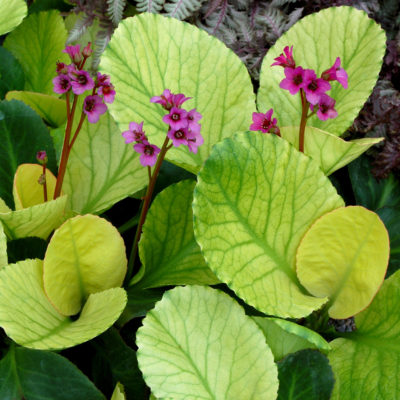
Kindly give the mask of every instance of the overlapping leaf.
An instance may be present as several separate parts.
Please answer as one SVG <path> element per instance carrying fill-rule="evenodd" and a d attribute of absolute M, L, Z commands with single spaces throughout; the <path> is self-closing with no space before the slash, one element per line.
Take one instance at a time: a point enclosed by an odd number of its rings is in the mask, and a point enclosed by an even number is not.
<path fill-rule="evenodd" d="M 21 23 L 23 19 L 27 14 L 27 6 L 25 0 L 0 0 L 0 36 L 5 34 L 9 32 Z"/>
<path fill-rule="evenodd" d="M 337 57 L 341 57 L 341 64 L 348 74 L 349 88 L 345 89 L 336 82 L 332 82 L 332 90 L 327 93 L 336 100 L 337 118 L 326 121 L 320 121 L 315 115 L 309 120 L 308 125 L 323 129 L 337 135 L 341 135 L 351 124 L 368 98 L 377 80 L 386 46 L 386 38 L 383 30 L 364 12 L 351 7 L 332 7 L 305 17 L 298 22 L 281 37 L 269 51 L 263 61 L 260 77 L 260 87 L 257 99 L 259 111 L 266 112 L 271 106 L 280 126 L 298 126 L 301 116 L 301 106 L 299 95 L 292 96 L 287 90 L 279 89 L 279 83 L 284 77 L 284 69 L 278 66 L 270 67 L 274 59 L 282 53 L 285 46 L 293 46 L 293 54 L 297 65 L 316 70 L 318 75 L 332 66 Z"/>
<path fill-rule="evenodd" d="M 44 274 L 43 279 L 45 292 L 56 309 L 64 315 L 73 315 L 79 312 L 83 304 L 90 294 L 97 293 L 115 287 L 121 286 L 126 273 L 127 263 L 124 243 L 116 228 L 106 220 L 93 215 L 88 214 L 69 219 L 59 228 L 55 232 L 47 249 L 43 264 Z"/>
<path fill-rule="evenodd" d="M 362 207 L 356 206 L 337 209 L 321 217 L 305 234 L 297 250 L 297 275 L 300 281 L 309 292 L 318 297 L 330 297 L 328 313 L 334 319 L 346 319 L 363 310 L 371 301 L 380 287 L 386 272 L 389 255 L 389 239 L 388 234 L 383 223 L 376 214 Z"/>
<path fill-rule="evenodd" d="M 0 272 L 0 325 L 5 331 L 7 335 L 17 343 L 23 346 L 36 349 L 61 349 L 74 346 L 89 340 L 103 332 L 113 324 L 122 312 L 126 303 L 126 292 L 120 288 L 114 288 L 98 293 L 90 295 L 82 310 L 78 319 L 73 321 L 69 318 L 58 313 L 46 297 L 43 288 L 43 269 L 41 260 L 26 260 L 3 268 Z"/>
<path fill-rule="evenodd" d="M 193 190 L 195 185 L 195 181 L 185 181 L 170 186 L 157 196 L 150 209 L 145 222 L 140 243 L 140 256 L 145 270 L 143 278 L 138 283 L 139 287 L 147 288 L 171 285 L 194 284 L 214 284 L 219 282 L 207 265 L 193 234 L 193 215 L 192 210 Z"/>
<path fill-rule="evenodd" d="M 23 90 L 25 81 L 24 74 L 21 66 L 15 57 L 7 50 L 4 47 L 0 46 L 0 99 L 3 99 L 7 92 L 11 90 Z"/>
<path fill-rule="evenodd" d="M 327 176 L 346 165 L 352 161 L 375 144 L 381 142 L 384 138 L 368 138 L 358 139 L 350 141 L 346 141 L 328 132 L 310 126 L 305 129 L 304 153 L 316 161 Z M 299 135 L 299 127 L 283 127 L 281 130 L 281 136 L 291 143 L 298 149 Z"/>
<path fill-rule="evenodd" d="M 253 319 L 262 330 L 266 338 L 266 340 L 274 355 L 275 360 L 279 360 L 291 353 L 293 353 L 303 349 L 319 349 L 326 352 L 330 350 L 330 346 L 322 336 L 315 332 L 305 327 L 283 319 L 273 318 L 253 317 Z"/>
<path fill-rule="evenodd" d="M 301 238 L 315 220 L 325 213 L 343 205 L 342 201 L 329 181 L 323 174 L 317 163 L 301 154 L 284 140 L 274 135 L 247 133 L 225 141 L 215 146 L 199 175 L 194 197 L 195 235 L 207 262 L 220 280 L 224 282 L 249 304 L 266 313 L 286 317 L 303 317 L 319 307 L 327 300 L 310 297 L 299 283 L 295 273 L 295 253 Z"/>
<path fill-rule="evenodd" d="M 196 27 L 170 18 L 145 13 L 133 18 L 128 18 L 121 22 L 102 58 L 100 69 L 111 75 L 118 94 L 110 109 L 120 129 L 125 131 L 131 121 L 145 121 L 144 128 L 151 142 L 161 145 L 164 140 L 168 126 L 162 122 L 162 117 L 165 113 L 161 106 L 150 102 L 151 97 L 161 95 L 164 89 L 169 89 L 174 93 L 183 93 L 191 98 L 183 107 L 190 109 L 195 107 L 203 115 L 201 132 L 206 142 L 199 148 L 198 154 L 189 153 L 186 146 L 170 149 L 166 158 L 194 172 L 198 171 L 202 163 L 208 156 L 214 144 L 235 132 L 248 129 L 251 122 L 251 113 L 255 111 L 253 90 L 247 70 L 238 57 L 221 42 Z"/>
<path fill-rule="evenodd" d="M 4 47 L 10 51 L 19 61 L 25 73 L 25 90 L 49 94 L 54 94 L 52 80 L 56 75 L 55 71 L 56 61 L 69 63 L 69 57 L 61 51 L 65 48 L 67 33 L 61 16 L 57 10 L 53 10 L 33 14 L 26 18 L 20 26 L 8 35 L 4 43 Z"/>
<path fill-rule="evenodd" d="M 148 183 L 147 170 L 139 163 L 139 156 L 133 149 L 131 145 L 126 145 L 112 117 L 107 113 L 100 118 L 99 123 L 93 124 L 86 121 L 83 125 L 78 137 L 72 149 L 63 185 L 63 191 L 70 196 L 70 207 L 75 211 L 82 214 L 87 213 L 99 213 L 125 197 L 140 190 Z"/>
<path fill-rule="evenodd" d="M 377 400 L 395 399 L 400 391 L 400 315 L 398 311 L 400 304 L 400 273 L 399 270 L 384 282 L 381 289 L 369 307 L 354 318 L 358 330 L 346 335 L 346 338 L 337 339 L 331 342 L 332 350 L 329 354 L 329 360 L 335 375 L 335 384 L 332 399 Z"/>
<path fill-rule="evenodd" d="M 6 236 L 4 232 L 2 224 L 0 222 L 0 269 L 8 264 L 7 247 L 7 241 Z"/>
<path fill-rule="evenodd" d="M 173 289 L 165 294 L 162 300 L 147 315 L 137 333 L 138 355 L 139 366 L 147 383 L 157 398 L 171 397 L 177 400 L 187 398 L 220 399 L 275 399 L 278 387 L 277 372 L 272 355 L 263 335 L 254 322 L 244 314 L 243 309 L 226 294 L 203 286 L 186 286 Z"/>

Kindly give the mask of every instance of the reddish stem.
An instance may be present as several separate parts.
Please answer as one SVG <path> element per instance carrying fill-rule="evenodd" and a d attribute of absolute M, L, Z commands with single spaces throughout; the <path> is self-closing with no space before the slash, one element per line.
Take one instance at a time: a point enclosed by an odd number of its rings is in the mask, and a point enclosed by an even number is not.
<path fill-rule="evenodd" d="M 304 153 L 304 144 L 305 130 L 307 119 L 308 105 L 309 105 L 305 97 L 305 93 L 304 93 L 303 89 L 300 89 L 301 102 L 302 106 L 302 113 L 299 131 L 299 151 Z"/>

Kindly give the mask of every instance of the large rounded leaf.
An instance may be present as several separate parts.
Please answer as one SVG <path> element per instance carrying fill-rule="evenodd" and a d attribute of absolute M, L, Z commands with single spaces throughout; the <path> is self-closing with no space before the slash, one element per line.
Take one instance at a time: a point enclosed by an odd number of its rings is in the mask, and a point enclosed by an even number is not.
<path fill-rule="evenodd" d="M 295 253 L 302 236 L 316 219 L 327 212 L 343 205 L 343 201 L 315 162 L 294 149 L 289 143 L 275 135 L 265 135 L 258 133 L 247 133 L 225 141 L 215 146 L 199 175 L 194 197 L 195 235 L 207 262 L 220 280 L 226 283 L 247 303 L 268 314 L 297 318 L 307 315 L 327 301 L 309 296 L 299 283 L 295 273 Z"/>
<path fill-rule="evenodd" d="M 157 398 L 171 397 L 177 400 L 189 398 L 216 399 L 240 399 L 253 400 L 275 399 L 278 387 L 277 370 L 270 350 L 262 333 L 254 322 L 244 314 L 244 310 L 232 299 L 224 293 L 202 286 L 177 287 L 165 293 L 162 300 L 147 315 L 137 333 L 138 355 L 139 366 L 143 373 L 145 380 Z"/>
<path fill-rule="evenodd" d="M 74 315 L 79 311 L 89 295 L 111 288 L 121 286 L 127 269 L 127 262 L 124 243 L 116 228 L 106 220 L 90 214 L 83 216 L 77 216 L 66 221 L 54 234 L 47 249 L 44 260 L 44 288 L 48 297 L 57 310 L 66 315 Z"/>
<path fill-rule="evenodd" d="M 367 138 L 357 139 L 350 141 L 346 141 L 328 132 L 323 131 L 317 128 L 310 127 L 306 127 L 305 134 L 304 149 L 304 153 L 316 161 L 327 176 L 349 163 L 366 151 L 375 144 L 381 142 L 384 138 Z M 298 149 L 299 137 L 299 127 L 283 127 L 281 130 L 281 136 L 292 144 Z"/>
<path fill-rule="evenodd" d="M 192 204 L 195 181 L 184 181 L 170 186 L 157 196 L 150 209 L 144 225 L 139 247 L 141 260 L 145 269 L 144 277 L 137 283 L 141 287 L 147 288 L 171 285 L 194 284 L 215 284 L 219 281 L 208 267 L 194 238 Z"/>
<path fill-rule="evenodd" d="M 309 292 L 318 297 L 329 297 L 330 301 L 328 313 L 334 319 L 345 319 L 359 312 L 369 304 L 381 285 L 387 269 L 389 254 L 389 239 L 387 231 L 383 223 L 376 214 L 360 206 L 337 209 L 323 216 L 311 227 L 302 240 L 297 251 L 297 274 L 301 283 Z"/>
<path fill-rule="evenodd" d="M 17 169 L 14 178 L 13 192 L 15 205 L 16 210 L 27 208 L 39 204 L 44 203 L 44 186 L 38 182 L 39 178 L 43 173 L 43 167 L 38 164 L 21 164 Z M 53 199 L 56 182 L 56 178 L 46 167 L 46 183 L 47 199 L 49 200 Z"/>
<path fill-rule="evenodd" d="M 61 196 L 55 200 L 51 200 L 45 203 L 38 204 L 33 206 L 15 211 L 10 210 L 0 210 L 0 220 L 4 227 L 5 232 L 10 239 L 15 239 L 28 237 L 32 236 L 47 239 L 51 232 L 59 226 L 60 226 L 65 219 L 65 211 L 67 200 L 67 196 Z"/>
<path fill-rule="evenodd" d="M 341 64 L 348 74 L 349 88 L 345 89 L 337 82 L 332 82 L 332 90 L 327 93 L 336 100 L 337 118 L 326 121 L 320 121 L 315 115 L 308 121 L 308 125 L 320 128 L 337 135 L 342 134 L 351 124 L 370 95 L 377 80 L 386 46 L 386 38 L 383 30 L 364 12 L 351 7 L 332 7 L 310 15 L 302 19 L 298 22 L 281 37 L 269 51 L 263 61 L 260 77 L 260 87 L 257 99 L 259 110 L 266 110 L 272 107 L 279 126 L 299 126 L 301 114 L 300 94 L 292 95 L 286 90 L 280 89 L 279 84 L 284 77 L 284 68 L 277 66 L 271 67 L 272 62 L 283 50 L 285 46 L 293 46 L 293 53 L 296 64 L 306 68 L 314 69 L 318 75 L 332 66 L 337 57 L 341 57 Z"/>
<path fill-rule="evenodd" d="M 43 289 L 43 269 L 41 260 L 26 260 L 15 264 L 9 265 L 0 271 L 0 325 L 9 337 L 22 346 L 38 349 L 61 349 L 74 346 L 92 339 L 109 328 L 118 318 L 126 305 L 127 297 L 125 291 L 121 288 L 114 288 L 98 293 L 90 295 L 77 320 L 73 321 L 69 318 L 58 313 L 48 300 Z"/>
<path fill-rule="evenodd" d="M 20 24 L 25 16 L 27 15 L 27 6 L 25 0 L 0 0 L 0 36 L 6 34 Z"/>
<path fill-rule="evenodd" d="M 335 375 L 335 384 L 332 399 L 337 400 L 349 399 L 356 400 L 378 400 L 397 399 L 400 392 L 400 312 L 400 271 L 396 271 L 389 279 L 384 281 L 382 287 L 369 307 L 354 318 L 358 330 L 346 335 L 345 339 L 337 339 L 331 342 L 332 350 L 329 354 L 329 360 Z"/>
<path fill-rule="evenodd" d="M 149 102 L 151 97 L 161 95 L 164 89 L 169 89 L 174 93 L 182 93 L 192 98 L 183 107 L 190 109 L 195 107 L 203 115 L 201 132 L 205 140 L 197 154 L 189 153 L 186 146 L 171 149 L 167 155 L 167 159 L 184 166 L 191 171 L 198 171 L 202 163 L 208 156 L 214 144 L 235 132 L 249 129 L 252 113 L 255 109 L 253 89 L 247 70 L 238 57 L 221 42 L 196 27 L 174 19 L 152 14 L 142 14 L 133 18 L 128 18 L 120 23 L 103 56 L 100 68 L 111 76 L 117 92 L 116 98 L 110 109 L 121 131 L 126 130 L 130 121 L 145 121 L 144 128 L 151 141 L 161 146 L 165 138 L 168 126 L 161 120 L 165 112 L 160 105 Z"/>
<path fill-rule="evenodd" d="M 65 46 L 65 42 L 67 38 L 67 33 L 61 15 L 55 10 L 45 12 L 35 13 L 26 18 L 20 26 L 8 35 L 4 43 L 4 47 L 10 51 L 19 61 L 25 73 L 25 90 L 50 94 L 54 94 L 52 80 L 56 75 L 55 70 L 57 61 L 68 63 L 70 58 L 66 54 L 61 52 Z"/>
<path fill-rule="evenodd" d="M 253 317 L 252 319 L 256 322 L 263 332 L 274 356 L 275 360 L 279 360 L 291 353 L 304 349 L 319 349 L 322 351 L 327 352 L 331 349 L 329 343 L 321 336 L 317 333 L 305 327 L 283 319 L 275 318 Z"/>

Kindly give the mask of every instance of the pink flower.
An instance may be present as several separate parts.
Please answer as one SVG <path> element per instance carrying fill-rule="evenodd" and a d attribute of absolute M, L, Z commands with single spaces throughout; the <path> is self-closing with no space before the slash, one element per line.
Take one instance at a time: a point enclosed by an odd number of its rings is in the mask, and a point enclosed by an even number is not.
<path fill-rule="evenodd" d="M 97 74 L 97 78 L 96 85 L 97 87 L 105 85 L 109 85 L 111 84 L 109 76 L 105 74 L 101 74 L 99 71 Z"/>
<path fill-rule="evenodd" d="M 59 74 L 52 80 L 54 87 L 54 89 L 53 89 L 55 93 L 62 94 L 68 92 L 71 88 L 71 84 L 70 80 L 68 76 L 63 74 Z"/>
<path fill-rule="evenodd" d="M 152 166 L 156 163 L 157 159 L 157 155 L 160 153 L 160 149 L 156 146 L 151 144 L 146 140 L 145 139 L 142 143 L 138 143 L 134 145 L 134 150 L 139 153 L 141 154 L 140 157 L 140 161 L 143 166 Z"/>
<path fill-rule="evenodd" d="M 336 118 L 338 114 L 336 110 L 334 108 L 335 104 L 335 100 L 329 96 L 325 94 L 322 94 L 319 101 L 317 105 L 313 106 L 312 104 L 310 107 L 313 112 L 316 107 L 317 109 L 317 117 L 321 120 L 326 120 L 329 118 Z"/>
<path fill-rule="evenodd" d="M 191 132 L 196 132 L 200 133 L 201 126 L 200 125 L 198 122 L 202 117 L 202 115 L 195 109 L 191 109 L 187 114 L 188 127 Z"/>
<path fill-rule="evenodd" d="M 80 44 L 73 46 L 66 46 L 66 47 L 63 51 L 63 52 L 68 54 L 74 64 L 79 65 L 82 60 L 82 56 L 80 50 Z"/>
<path fill-rule="evenodd" d="M 90 57 L 90 56 L 93 52 L 92 48 L 91 47 L 91 42 L 88 42 L 87 46 L 83 48 L 82 55 L 86 58 Z"/>
<path fill-rule="evenodd" d="M 281 53 L 281 55 L 273 60 L 277 61 L 270 65 L 274 66 L 276 65 L 289 68 L 295 68 L 296 66 L 295 62 L 293 58 L 293 46 L 290 47 L 290 49 L 287 45 L 284 49 L 284 53 Z"/>
<path fill-rule="evenodd" d="M 116 93 L 114 89 L 114 87 L 111 83 L 107 85 L 105 84 L 99 87 L 98 93 L 101 95 L 103 95 L 104 101 L 107 103 L 111 103 L 115 100 L 114 99 Z"/>
<path fill-rule="evenodd" d="M 326 70 L 321 74 L 321 78 L 327 81 L 337 81 L 341 84 L 343 88 L 347 89 L 348 87 L 348 76 L 346 71 L 342 68 L 340 68 L 341 62 L 340 57 L 337 57 L 333 66 Z"/>
<path fill-rule="evenodd" d="M 83 93 L 88 90 L 90 90 L 94 88 L 94 82 L 87 71 L 83 70 L 79 71 L 71 71 L 69 74 L 71 78 L 71 82 L 72 88 L 73 93 L 78 95 Z"/>
<path fill-rule="evenodd" d="M 162 104 L 163 108 L 169 111 L 170 110 L 174 107 L 179 107 L 186 101 L 190 99 L 190 97 L 186 97 L 182 94 L 172 94 L 169 89 L 165 89 L 162 94 L 161 96 L 155 96 L 150 99 L 150 102 L 155 103 Z"/>
<path fill-rule="evenodd" d="M 188 125 L 187 115 L 188 113 L 186 110 L 175 107 L 172 107 L 169 114 L 165 115 L 163 118 L 163 122 L 170 125 L 171 129 L 176 130 L 183 128 L 186 128 Z"/>
<path fill-rule="evenodd" d="M 87 116 L 89 122 L 92 123 L 96 123 L 99 119 L 100 115 L 105 113 L 107 109 L 107 106 L 103 103 L 101 98 L 97 95 L 90 95 L 92 96 L 87 96 L 84 101 L 83 110 L 83 111 Z"/>
<path fill-rule="evenodd" d="M 204 139 L 200 133 L 201 132 L 194 132 L 192 131 L 188 133 L 187 144 L 190 152 L 197 153 L 198 147 L 204 143 Z"/>
<path fill-rule="evenodd" d="M 271 132 L 271 129 L 274 128 L 274 134 L 275 132 L 277 127 L 276 126 L 277 122 L 276 118 L 272 119 L 271 118 L 273 113 L 273 109 L 269 109 L 265 114 L 261 113 L 255 113 L 255 112 L 252 114 L 253 122 L 250 126 L 249 130 L 254 131 L 262 131 L 263 133 L 267 133 Z"/>
<path fill-rule="evenodd" d="M 320 78 L 317 78 L 316 74 L 314 70 L 308 69 L 304 71 L 304 84 L 303 88 L 306 95 L 306 98 L 309 103 L 314 105 L 318 103 L 322 94 L 331 89 L 331 85 L 326 81 Z"/>
<path fill-rule="evenodd" d="M 167 136 L 172 140 L 174 148 L 175 147 L 177 147 L 181 145 L 181 144 L 186 145 L 188 144 L 188 138 L 189 132 L 187 128 L 181 127 L 182 128 L 174 129 L 172 128 L 168 131 Z"/>
<path fill-rule="evenodd" d="M 297 93 L 300 89 L 304 87 L 304 76 L 305 70 L 300 66 L 296 68 L 290 68 L 286 67 L 284 70 L 285 76 L 286 78 L 283 79 L 280 84 L 280 88 L 287 90 L 293 95 Z"/>
<path fill-rule="evenodd" d="M 129 130 L 122 133 L 122 135 L 125 139 L 126 144 L 130 143 L 134 141 L 139 142 L 143 141 L 147 141 L 147 139 L 144 131 L 143 130 L 143 121 L 139 124 L 135 123 L 136 122 L 131 122 L 129 125 Z"/>

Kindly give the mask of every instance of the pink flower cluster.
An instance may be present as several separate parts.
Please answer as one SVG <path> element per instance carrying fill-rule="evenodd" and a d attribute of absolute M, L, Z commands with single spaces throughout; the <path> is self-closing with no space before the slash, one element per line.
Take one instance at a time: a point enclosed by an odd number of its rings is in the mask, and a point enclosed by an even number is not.
<path fill-rule="evenodd" d="M 139 124 L 132 122 L 129 125 L 129 130 L 122 133 L 122 135 L 125 139 L 125 143 L 129 143 L 136 142 L 134 146 L 134 150 L 140 154 L 140 161 L 143 166 L 152 166 L 156 163 L 158 154 L 160 153 L 160 149 L 155 145 L 150 144 L 145 133 L 143 129 L 143 121 Z"/>
<path fill-rule="evenodd" d="M 335 63 L 318 77 L 315 71 L 311 69 L 304 69 L 300 66 L 296 66 L 293 56 L 293 47 L 286 46 L 283 53 L 279 57 L 275 58 L 275 62 L 271 66 L 282 66 L 284 69 L 285 77 L 280 84 L 281 88 L 289 91 L 293 95 L 302 90 L 303 91 L 312 111 L 316 111 L 317 115 L 320 120 L 324 120 L 337 117 L 337 112 L 334 108 L 336 101 L 325 93 L 331 89 L 330 81 L 338 81 L 346 90 L 348 86 L 348 77 L 346 71 L 341 66 L 340 56 L 336 58 Z"/>
<path fill-rule="evenodd" d="M 272 119 L 273 109 L 269 109 L 265 114 L 261 113 L 253 113 L 252 115 L 253 123 L 251 124 L 249 129 L 252 131 L 260 131 L 264 133 L 272 133 L 280 136 L 280 130 L 277 124 L 277 119 L 275 118 Z"/>
<path fill-rule="evenodd" d="M 53 79 L 54 93 L 63 94 L 71 91 L 76 95 L 80 95 L 87 91 L 92 91 L 91 95 L 86 96 L 83 107 L 83 111 L 87 116 L 89 122 L 96 123 L 99 119 L 100 115 L 105 113 L 107 109 L 106 103 L 112 103 L 116 93 L 108 75 L 103 75 L 98 72 L 95 80 L 93 80 L 88 71 L 83 69 L 86 60 L 92 53 L 91 44 L 90 42 L 81 52 L 80 45 L 68 46 L 62 51 L 69 55 L 72 63 L 68 65 L 61 63 L 57 63 L 57 76 Z"/>
<path fill-rule="evenodd" d="M 204 140 L 200 132 L 201 126 L 198 122 L 203 116 L 194 109 L 188 111 L 181 108 L 182 104 L 190 98 L 182 94 L 172 94 L 169 89 L 165 89 L 160 96 L 155 96 L 150 99 L 151 102 L 161 104 L 163 108 L 169 112 L 168 114 L 163 117 L 163 121 L 168 125 L 167 137 L 172 141 L 173 146 L 187 145 L 191 152 L 196 153 L 199 146 L 203 144 Z M 140 161 L 143 166 L 152 166 L 156 163 L 160 148 L 149 143 L 144 131 L 143 130 L 143 121 L 139 124 L 132 122 L 129 125 L 129 130 L 122 133 L 126 143 L 137 142 L 134 146 L 135 151 L 141 154 Z"/>
<path fill-rule="evenodd" d="M 186 97 L 182 94 L 172 94 L 169 89 L 165 89 L 161 96 L 155 96 L 151 98 L 150 102 L 161 104 L 169 113 L 163 117 L 163 121 L 169 126 L 167 135 L 172 141 L 173 146 L 177 147 L 181 145 L 187 145 L 191 152 L 196 153 L 199 146 L 203 144 L 204 140 L 200 132 L 201 126 L 198 122 L 203 116 L 195 109 L 188 111 L 181 108 L 181 105 L 190 98 Z"/>

